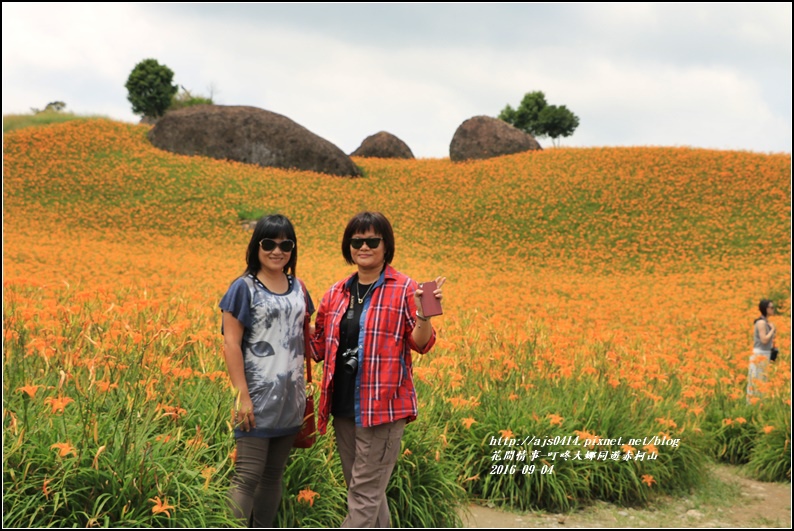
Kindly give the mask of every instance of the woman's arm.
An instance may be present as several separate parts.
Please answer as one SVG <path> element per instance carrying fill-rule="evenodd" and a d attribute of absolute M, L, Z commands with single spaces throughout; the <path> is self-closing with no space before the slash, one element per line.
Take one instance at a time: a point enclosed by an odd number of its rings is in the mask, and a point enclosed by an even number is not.
<path fill-rule="evenodd" d="M 762 343 L 766 344 L 774 337 L 776 330 L 774 324 L 768 322 L 760 318 L 756 323 L 756 328 L 759 334 L 760 339 Z"/>
<path fill-rule="evenodd" d="M 224 355 L 229 375 L 233 386 L 237 391 L 237 397 L 234 414 L 234 423 L 240 425 L 243 431 L 248 431 L 255 426 L 253 406 L 249 393 L 245 376 L 242 348 L 242 340 L 244 332 L 244 325 L 229 312 L 223 311 Z"/>
<path fill-rule="evenodd" d="M 433 327 L 428 317 L 426 322 L 417 317 L 417 322 L 412 333 L 412 338 L 419 350 L 423 350 L 430 340 L 433 331 Z"/>

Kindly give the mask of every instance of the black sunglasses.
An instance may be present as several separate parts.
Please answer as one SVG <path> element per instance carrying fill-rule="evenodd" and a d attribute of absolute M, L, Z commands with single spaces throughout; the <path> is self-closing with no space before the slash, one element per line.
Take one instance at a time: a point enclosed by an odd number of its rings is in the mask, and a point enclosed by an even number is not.
<path fill-rule="evenodd" d="M 279 243 L 272 239 L 266 238 L 259 242 L 261 247 L 263 251 L 268 252 L 272 251 L 278 246 L 281 251 L 286 253 L 292 251 L 295 246 L 295 242 L 289 240 L 285 240 Z"/>
<path fill-rule="evenodd" d="M 370 249 L 374 249 L 378 248 L 383 238 L 379 237 L 370 237 L 368 238 L 351 238 L 350 243 L 351 247 L 357 250 L 362 248 L 362 247 L 365 242 Z"/>

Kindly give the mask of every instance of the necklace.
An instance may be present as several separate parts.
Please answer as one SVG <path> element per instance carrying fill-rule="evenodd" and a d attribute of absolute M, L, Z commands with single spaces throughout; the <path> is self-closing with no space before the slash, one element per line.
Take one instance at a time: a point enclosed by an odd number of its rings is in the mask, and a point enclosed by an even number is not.
<path fill-rule="evenodd" d="M 362 298 L 361 294 L 360 296 L 359 286 L 360 288 L 360 284 L 357 280 L 356 287 L 357 299 L 359 304 L 363 304 L 363 301 L 366 297 L 374 285 L 375 283 L 374 281 L 369 287 Z"/>

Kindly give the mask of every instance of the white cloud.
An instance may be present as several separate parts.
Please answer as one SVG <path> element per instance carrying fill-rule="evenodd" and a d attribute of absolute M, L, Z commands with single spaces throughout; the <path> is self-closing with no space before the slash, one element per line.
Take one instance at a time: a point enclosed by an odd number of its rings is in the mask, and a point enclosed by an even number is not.
<path fill-rule="evenodd" d="M 455 129 L 467 118 L 483 114 L 494 116 L 507 104 L 516 105 L 526 91 L 543 90 L 550 104 L 565 105 L 580 117 L 580 127 L 563 145 L 686 145 L 791 152 L 791 5 L 784 4 L 414 4 L 3 4 L 3 113 L 24 112 L 57 99 L 76 112 L 105 114 L 127 121 L 137 121 L 126 99 L 125 80 L 136 63 L 151 56 L 175 71 L 175 81 L 196 93 L 207 94 L 212 86 L 218 103 L 252 105 L 283 114 L 350 152 L 367 136 L 384 129 L 404 139 L 418 157 L 445 157 Z"/>

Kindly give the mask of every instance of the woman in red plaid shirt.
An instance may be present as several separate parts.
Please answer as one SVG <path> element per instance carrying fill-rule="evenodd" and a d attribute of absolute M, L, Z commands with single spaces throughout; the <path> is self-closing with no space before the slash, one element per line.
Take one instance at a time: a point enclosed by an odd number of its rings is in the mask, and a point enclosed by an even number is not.
<path fill-rule="evenodd" d="M 436 341 L 430 318 L 423 315 L 420 297 L 422 293 L 416 282 L 389 265 L 394 257 L 394 235 L 388 219 L 378 212 L 362 212 L 352 218 L 345 229 L 342 242 L 342 253 L 347 263 L 357 265 L 357 272 L 333 285 L 323 297 L 318 310 L 312 346 L 315 360 L 324 362 L 318 418 L 318 432 L 325 433 L 331 415 L 348 493 L 348 514 L 341 527 L 390 527 L 390 516 L 385 491 L 398 456 L 405 424 L 417 418 L 417 403 L 412 374 L 411 350 L 426 354 Z M 435 297 L 441 300 L 445 277 L 438 277 Z"/>

